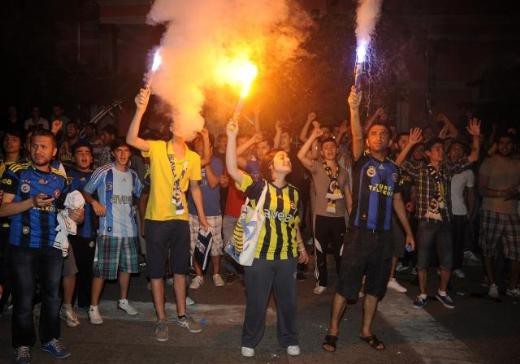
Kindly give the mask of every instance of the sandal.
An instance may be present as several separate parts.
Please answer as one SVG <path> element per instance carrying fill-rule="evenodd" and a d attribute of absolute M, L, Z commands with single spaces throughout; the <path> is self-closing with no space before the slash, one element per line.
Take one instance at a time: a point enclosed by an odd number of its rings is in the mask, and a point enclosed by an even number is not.
<path fill-rule="evenodd" d="M 375 335 L 370 335 L 372 336 L 364 337 L 360 336 L 360 339 L 365 342 L 371 347 L 376 350 L 381 351 L 386 349 L 384 342 L 380 341 Z"/>
<path fill-rule="evenodd" d="M 328 352 L 335 352 L 336 350 L 336 346 L 338 338 L 338 336 L 332 335 L 326 335 L 324 341 L 322 345 L 323 350 L 327 351 Z"/>

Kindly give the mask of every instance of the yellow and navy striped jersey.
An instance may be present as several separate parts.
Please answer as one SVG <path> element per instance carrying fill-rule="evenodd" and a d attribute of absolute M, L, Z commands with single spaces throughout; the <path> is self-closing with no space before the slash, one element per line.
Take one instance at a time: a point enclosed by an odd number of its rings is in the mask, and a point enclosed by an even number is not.
<path fill-rule="evenodd" d="M 19 202 L 35 196 L 41 193 L 56 198 L 50 206 L 42 207 L 34 207 L 28 210 L 10 217 L 11 222 L 10 226 L 9 241 L 11 245 L 33 248 L 49 247 L 53 245 L 56 234 L 57 218 L 58 208 L 63 208 L 64 198 L 69 191 L 69 187 L 66 176 L 59 170 L 51 167 L 51 171 L 47 173 L 37 169 L 29 162 L 25 163 L 12 163 L 1 178 L 1 189 L 6 193 L 15 195 L 13 202 Z"/>
<path fill-rule="evenodd" d="M 252 202 L 253 207 L 259 198 L 266 183 L 268 190 L 266 194 L 263 210 L 265 217 L 265 221 L 259 235 L 255 258 L 270 260 L 285 260 L 291 258 L 297 257 L 297 228 L 300 222 L 300 210 L 299 192 L 297 188 L 290 184 L 288 184 L 281 188 L 277 187 L 263 179 L 254 182 L 250 175 L 245 174 L 239 187 Z"/>

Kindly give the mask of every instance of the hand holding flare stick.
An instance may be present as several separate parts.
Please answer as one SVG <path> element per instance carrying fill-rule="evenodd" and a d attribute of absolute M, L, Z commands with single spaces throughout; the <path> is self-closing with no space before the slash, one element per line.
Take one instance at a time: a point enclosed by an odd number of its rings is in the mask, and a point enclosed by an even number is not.
<path fill-rule="evenodd" d="M 250 63 L 246 63 L 238 68 L 236 72 L 237 72 L 236 77 L 239 83 L 242 84 L 242 89 L 241 93 L 240 98 L 236 105 L 233 113 L 232 120 L 238 121 L 242 110 L 244 106 L 245 100 L 248 94 L 253 82 L 259 72 L 255 64 Z"/>
<path fill-rule="evenodd" d="M 158 69 L 160 66 L 162 62 L 162 58 L 160 54 L 160 48 L 158 48 L 154 53 L 153 59 L 152 66 L 147 76 L 147 80 L 145 84 L 145 88 L 148 89 L 150 88 L 152 83 L 153 77 L 155 73 Z"/>

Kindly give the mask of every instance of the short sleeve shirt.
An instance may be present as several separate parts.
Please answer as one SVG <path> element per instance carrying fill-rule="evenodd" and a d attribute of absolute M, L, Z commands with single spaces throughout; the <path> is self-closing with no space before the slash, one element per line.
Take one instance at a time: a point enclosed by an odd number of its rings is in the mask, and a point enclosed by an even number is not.
<path fill-rule="evenodd" d="M 259 198 L 266 184 L 268 189 L 266 195 L 263 209 L 265 216 L 265 221 L 260 232 L 255 257 L 260 259 L 271 260 L 285 260 L 297 256 L 297 228 L 300 223 L 300 209 L 299 192 L 297 188 L 292 185 L 288 184 L 281 188 L 277 187 L 263 179 L 255 181 L 250 175 L 245 174 L 239 187 L 254 205 Z"/>
<path fill-rule="evenodd" d="M 150 159 L 150 193 L 145 215 L 146 219 L 159 221 L 176 220 L 181 220 L 188 221 L 189 217 L 188 212 L 188 206 L 186 195 L 190 181 L 201 181 L 201 161 L 199 155 L 192 151 L 185 145 L 185 153 L 183 161 L 174 156 L 172 143 L 163 141 L 148 140 L 149 146 L 149 152 L 143 152 L 143 156 Z M 179 177 L 179 183 L 182 194 L 181 198 L 184 212 L 177 215 L 174 203 L 172 202 L 174 187 L 174 176 L 169 158 L 173 158 L 175 166 L 175 175 Z"/>
<path fill-rule="evenodd" d="M 70 192 L 70 187 L 67 182 L 66 176 L 62 172 L 55 168 L 51 168 L 50 172 L 44 172 L 37 169 L 29 162 L 25 163 L 12 163 L 2 177 L 1 184 L 1 189 L 6 193 L 15 195 L 13 202 L 19 202 L 33 197 L 39 194 L 44 194 L 55 199 L 51 205 L 43 207 L 33 207 L 21 213 L 10 216 L 10 221 L 9 242 L 11 245 L 31 248 L 52 247 L 56 236 L 57 218 L 58 208 L 63 208 L 64 197 Z"/>
<path fill-rule="evenodd" d="M 99 222 L 98 235 L 118 237 L 137 237 L 137 229 L 136 214 L 133 205 L 133 198 L 139 198 L 142 188 L 142 186 L 136 172 L 130 169 L 124 172 L 117 169 L 112 162 L 95 170 L 90 179 L 84 188 L 84 191 L 90 194 L 97 193 L 99 202 L 106 207 L 106 216 L 100 217 Z"/>
<path fill-rule="evenodd" d="M 352 182 L 353 188 L 352 192 L 353 204 L 353 209 L 350 218 L 350 226 L 378 231 L 387 231 L 391 229 L 392 223 L 393 197 L 394 193 L 400 192 L 401 176 L 399 167 L 392 161 L 388 158 L 382 161 L 372 157 L 369 153 L 365 153 L 358 160 L 354 162 L 352 172 Z"/>

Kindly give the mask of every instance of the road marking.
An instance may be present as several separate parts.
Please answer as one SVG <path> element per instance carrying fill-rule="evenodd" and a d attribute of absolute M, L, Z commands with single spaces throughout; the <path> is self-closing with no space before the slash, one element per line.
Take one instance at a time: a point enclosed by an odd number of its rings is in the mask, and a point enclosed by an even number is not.
<path fill-rule="evenodd" d="M 245 310 L 245 305 L 233 305 L 217 304 L 213 305 L 207 304 L 195 304 L 186 307 L 188 314 L 192 315 L 195 319 L 200 320 L 206 324 L 217 325 L 243 325 Z M 111 319 L 129 321 L 148 321 L 155 322 L 156 318 L 155 310 L 152 302 L 146 302 L 130 301 L 130 303 L 140 314 L 133 316 L 128 315 L 117 307 L 117 301 L 102 300 L 99 305 L 100 314 L 105 319 Z M 272 308 L 268 308 L 266 318 L 266 325 L 274 325 L 276 321 L 276 312 Z M 169 318 L 176 318 L 176 305 L 171 303 L 166 303 L 166 312 Z M 88 318 L 85 311 L 79 310 L 78 315 L 81 318 Z"/>
<path fill-rule="evenodd" d="M 386 298 L 379 306 L 379 311 L 384 320 L 388 322 L 393 329 L 402 336 L 407 343 L 422 359 L 426 364 L 441 363 L 473 364 L 482 362 L 469 348 L 466 344 L 459 340 L 450 332 L 434 319 L 426 310 L 414 308 L 410 298 L 403 294 L 388 292 Z"/>

